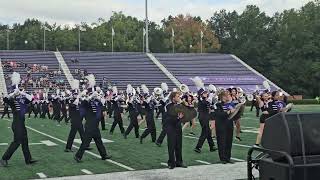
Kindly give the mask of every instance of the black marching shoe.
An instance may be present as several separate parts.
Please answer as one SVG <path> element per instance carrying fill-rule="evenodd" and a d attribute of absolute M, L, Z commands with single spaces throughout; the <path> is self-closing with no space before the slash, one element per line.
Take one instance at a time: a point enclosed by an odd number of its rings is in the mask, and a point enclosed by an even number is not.
<path fill-rule="evenodd" d="M 111 159 L 113 157 L 111 155 L 107 155 L 101 158 L 103 160 Z"/>
<path fill-rule="evenodd" d="M 176 167 L 172 166 L 168 166 L 169 169 L 174 169 Z"/>
<path fill-rule="evenodd" d="M 77 163 L 81 163 L 82 162 L 81 159 L 75 156 L 74 155 L 74 159 Z"/>
<path fill-rule="evenodd" d="M 187 168 L 187 166 L 186 165 L 182 163 L 183 164 L 177 164 L 176 167 Z"/>
<path fill-rule="evenodd" d="M 210 152 L 213 152 L 217 150 L 218 149 L 214 146 L 212 147 L 210 147 Z"/>
<path fill-rule="evenodd" d="M 143 144 L 143 140 L 140 136 L 140 144 Z"/>
<path fill-rule="evenodd" d="M 241 141 L 243 140 L 239 137 L 237 136 L 236 136 L 236 140 Z"/>
<path fill-rule="evenodd" d="M 227 164 L 227 161 L 223 160 L 221 160 L 220 163 L 223 164 Z"/>
<path fill-rule="evenodd" d="M 127 135 L 125 134 L 123 134 L 124 139 L 127 139 Z"/>
<path fill-rule="evenodd" d="M 36 160 L 31 160 L 25 163 L 28 165 L 31 165 L 37 163 L 35 162 L 39 162 Z"/>
<path fill-rule="evenodd" d="M 7 167 L 8 165 L 8 161 L 6 160 L 1 159 L 0 162 L 0 167 Z"/>
<path fill-rule="evenodd" d="M 229 160 L 225 161 L 230 164 L 234 164 L 234 161 Z"/>
<path fill-rule="evenodd" d="M 201 149 L 197 148 L 195 148 L 194 151 L 198 153 L 201 153 Z"/>
<path fill-rule="evenodd" d="M 69 149 L 65 149 L 64 152 L 73 152 L 73 150 Z"/>

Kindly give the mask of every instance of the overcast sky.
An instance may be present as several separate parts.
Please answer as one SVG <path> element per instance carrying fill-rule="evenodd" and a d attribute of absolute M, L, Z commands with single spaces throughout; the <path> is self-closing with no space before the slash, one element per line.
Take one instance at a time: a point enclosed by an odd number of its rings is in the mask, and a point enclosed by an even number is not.
<path fill-rule="evenodd" d="M 140 19 L 144 19 L 144 4 L 145 0 L 0 0 L 0 24 L 11 24 L 17 22 L 22 22 L 27 18 L 36 18 L 50 23 L 67 24 L 71 25 L 83 22 L 91 23 L 96 22 L 99 17 L 105 18 L 109 18 L 113 11 L 121 11 L 128 15 L 134 16 Z M 201 16 L 203 19 L 207 19 L 213 15 L 213 12 L 221 9 L 234 10 L 242 12 L 247 4 L 259 5 L 260 9 L 271 15 L 276 12 L 292 8 L 299 8 L 311 0 L 149 0 L 149 12 L 150 20 L 154 21 L 158 23 L 165 17 L 169 15 L 186 14 L 190 14 L 196 16 Z"/>

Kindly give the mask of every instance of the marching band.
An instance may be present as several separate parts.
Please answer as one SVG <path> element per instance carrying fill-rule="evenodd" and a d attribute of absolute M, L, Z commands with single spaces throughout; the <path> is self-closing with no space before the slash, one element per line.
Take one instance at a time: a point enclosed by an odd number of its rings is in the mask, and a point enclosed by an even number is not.
<path fill-rule="evenodd" d="M 111 87 L 105 92 L 96 84 L 94 75 L 90 74 L 86 78 L 86 84 L 80 88 L 79 80 L 72 81 L 70 90 L 64 90 L 56 89 L 56 92 L 49 92 L 46 88 L 42 91 L 37 91 L 32 95 L 28 94 L 23 88 L 19 87 L 20 79 L 18 73 L 14 72 L 12 76 L 12 92 L 7 96 L 3 98 L 4 104 L 4 115 L 8 114 L 8 107 L 11 107 L 13 117 L 12 128 L 14 135 L 14 140 L 0 160 L 0 166 L 7 166 L 12 155 L 21 143 L 27 165 L 34 163 L 29 150 L 27 132 L 24 122 L 25 113 L 34 113 L 36 118 L 39 113 L 41 119 L 47 117 L 60 123 L 64 120 L 65 124 L 71 122 L 71 127 L 64 152 L 73 152 L 72 145 L 77 132 L 81 136 L 82 143 L 74 158 L 77 162 L 81 162 L 84 151 L 92 149 L 88 146 L 93 139 L 103 160 L 112 158 L 102 141 L 99 125 L 101 124 L 101 129 L 105 131 L 105 116 L 113 117 L 113 122 L 109 132 L 111 136 L 117 125 L 126 140 L 133 129 L 135 136 L 142 144 L 144 139 L 150 134 L 152 142 L 160 147 L 167 135 L 168 155 L 168 165 L 170 169 L 177 167 L 187 167 L 182 161 L 182 131 L 190 127 L 190 135 L 195 135 L 196 119 L 198 117 L 201 128 L 201 134 L 194 151 L 200 153 L 206 139 L 211 152 L 217 150 L 222 164 L 230 163 L 234 127 L 237 141 L 241 141 L 241 131 L 240 120 L 243 114 L 246 101 L 254 101 L 254 105 L 261 112 L 259 133 L 255 145 L 259 145 L 263 131 L 265 119 L 277 113 L 291 110 L 292 104 L 287 105 L 281 98 L 282 92 L 278 91 L 271 92 L 271 88 L 267 82 L 263 83 L 264 89 L 258 89 L 254 92 L 246 95 L 240 87 L 218 88 L 211 84 L 206 88 L 200 77 L 192 78 L 198 92 L 191 92 L 188 86 L 183 83 L 178 89 L 174 88 L 171 92 L 165 82 L 151 92 L 145 84 L 134 89 L 129 83 L 125 92 L 119 91 L 116 86 Z M 156 118 L 162 117 L 162 130 L 157 139 L 155 115 L 157 109 Z M 129 116 L 129 126 L 125 130 L 123 124 L 123 118 L 126 111 Z M 145 120 L 146 128 L 143 133 L 139 135 L 139 127 Z M 49 107 L 52 107 L 53 114 L 50 114 Z M 213 140 L 216 136 L 217 148 Z"/>

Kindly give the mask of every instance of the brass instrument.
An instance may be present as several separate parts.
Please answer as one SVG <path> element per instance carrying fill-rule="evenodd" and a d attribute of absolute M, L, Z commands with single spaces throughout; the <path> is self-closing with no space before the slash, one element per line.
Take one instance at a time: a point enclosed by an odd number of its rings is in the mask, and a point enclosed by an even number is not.
<path fill-rule="evenodd" d="M 179 86 L 179 90 L 184 94 L 189 92 L 189 89 L 187 85 L 186 84 L 182 84 Z"/>

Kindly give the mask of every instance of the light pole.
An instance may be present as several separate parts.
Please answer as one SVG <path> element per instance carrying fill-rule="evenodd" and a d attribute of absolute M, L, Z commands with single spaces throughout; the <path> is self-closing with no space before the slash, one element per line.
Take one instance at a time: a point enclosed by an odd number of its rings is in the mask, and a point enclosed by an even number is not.
<path fill-rule="evenodd" d="M 148 20 L 148 0 L 145 0 L 145 16 L 146 16 L 145 20 L 145 24 L 146 28 L 145 27 L 146 31 L 146 46 L 145 44 L 146 48 L 146 53 L 149 53 L 149 46 L 148 31 L 149 31 L 148 28 L 149 23 Z"/>
<path fill-rule="evenodd" d="M 49 30 L 43 23 L 42 29 L 43 27 L 43 51 L 46 51 L 46 31 Z"/>
<path fill-rule="evenodd" d="M 79 25 L 78 32 L 78 50 L 80 54 L 81 48 L 81 31 L 86 31 L 86 29 L 82 27 L 80 26 L 82 25 Z"/>
<path fill-rule="evenodd" d="M 8 24 L 7 26 L 7 30 L 6 28 L 7 36 L 7 50 L 11 49 L 10 48 L 10 30 L 12 30 L 12 29 Z"/>

